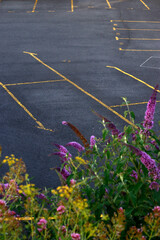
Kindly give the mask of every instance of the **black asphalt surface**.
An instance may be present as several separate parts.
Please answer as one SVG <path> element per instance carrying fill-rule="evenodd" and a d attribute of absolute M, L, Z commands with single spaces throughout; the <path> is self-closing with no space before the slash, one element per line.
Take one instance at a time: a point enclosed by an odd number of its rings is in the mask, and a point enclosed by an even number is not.
<path fill-rule="evenodd" d="M 49 157 L 54 148 L 51 143 L 65 144 L 70 141 L 78 140 L 72 131 L 60 123 L 67 120 L 78 127 L 88 140 L 91 135 L 100 136 L 102 128 L 98 118 L 92 114 L 92 108 L 114 122 L 121 131 L 126 123 L 118 114 L 122 115 L 126 107 L 111 107 L 122 103 L 122 97 L 126 97 L 130 103 L 142 103 L 135 105 L 131 105 L 130 109 L 136 113 L 136 123 L 143 121 L 147 101 L 152 93 L 152 89 L 160 80 L 160 0 L 116 0 L 72 0 L 55 0 L 17 0 L 1 0 L 0 5 L 0 125 L 0 141 L 3 151 L 2 158 L 7 155 L 14 154 L 18 157 L 22 157 L 25 162 L 32 181 L 40 187 L 54 187 L 58 185 L 59 181 L 56 173 L 49 168 L 61 165 L 57 156 Z M 159 110 L 160 106 L 157 102 L 155 117 L 155 129 L 158 133 Z M 115 110 L 116 114 L 111 111 L 108 106 Z M 159 93 L 157 97 L 160 100 Z"/>

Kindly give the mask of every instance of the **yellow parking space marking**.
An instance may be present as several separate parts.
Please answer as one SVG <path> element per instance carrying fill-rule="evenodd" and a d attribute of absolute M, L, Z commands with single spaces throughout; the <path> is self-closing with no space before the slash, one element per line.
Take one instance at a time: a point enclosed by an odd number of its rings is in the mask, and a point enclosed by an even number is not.
<path fill-rule="evenodd" d="M 38 126 L 35 127 L 48 131 L 55 132 L 51 129 L 49 129 L 45 128 L 43 124 L 35 118 L 29 110 L 15 97 L 5 85 L 1 82 L 0 81 L 0 86 L 2 86 L 2 87 L 14 100 L 21 108 L 23 108 L 24 111 L 36 122 Z"/>
<path fill-rule="evenodd" d="M 140 0 L 143 5 L 149 10 L 150 10 L 150 9 L 147 5 L 143 0 Z"/>
<path fill-rule="evenodd" d="M 55 12 L 55 10 L 50 10 L 47 12 Z"/>
<path fill-rule="evenodd" d="M 123 31 L 121 30 L 126 31 L 126 30 L 129 31 L 160 31 L 160 29 L 131 29 L 121 28 L 117 28 L 113 27 L 113 30 L 116 31 L 116 30 Z"/>
<path fill-rule="evenodd" d="M 160 23 L 160 21 L 139 21 L 135 20 L 137 21 L 131 20 L 110 20 L 110 22 L 121 22 L 134 23 Z"/>
<path fill-rule="evenodd" d="M 3 84 L 6 86 L 10 86 L 23 85 L 37 84 L 48 83 L 57 82 L 66 81 L 64 79 L 60 80 L 62 79 L 58 80 L 50 80 L 35 82 L 29 82 L 19 83 L 7 84 Z"/>
<path fill-rule="evenodd" d="M 149 103 L 147 102 L 139 102 L 135 103 L 128 103 L 129 107 L 130 106 L 143 105 Z M 112 108 L 125 107 L 127 106 L 124 104 L 120 104 L 122 105 L 117 105 L 109 106 Z M 156 101 L 156 103 L 160 103 L 160 101 Z"/>
<path fill-rule="evenodd" d="M 110 3 L 109 0 L 106 0 L 107 3 L 110 10 L 112 8 Z"/>
<path fill-rule="evenodd" d="M 117 41 L 118 40 L 136 40 L 149 41 L 160 41 L 160 39 L 146 38 L 123 38 L 115 37 Z"/>
<path fill-rule="evenodd" d="M 35 2 L 33 8 L 32 13 L 34 13 L 38 2 L 38 0 L 35 0 Z"/>
<path fill-rule="evenodd" d="M 107 68 L 111 68 L 115 69 L 120 72 L 138 81 L 142 83 L 148 87 L 152 89 L 154 89 L 154 87 L 150 85 L 138 78 L 137 78 L 134 76 L 118 68 L 114 66 L 106 66 Z M 155 90 L 159 93 L 160 93 L 160 90 Z"/>
<path fill-rule="evenodd" d="M 71 0 L 71 12 L 74 12 L 74 5 L 73 0 Z"/>
<path fill-rule="evenodd" d="M 100 100 L 95 97 L 91 94 L 83 89 L 79 86 L 73 82 L 57 71 L 45 63 L 37 57 L 36 56 L 37 54 L 29 52 L 25 52 L 25 51 L 22 53 L 28 54 L 34 58 L 36 60 L 49 69 L 55 73 L 68 82 L 74 86 L 82 92 L 88 96 L 93 99 L 100 104 L 116 115 L 123 120 L 134 127 L 137 128 L 137 126 L 127 119 L 120 114 L 104 103 Z"/>
<path fill-rule="evenodd" d="M 156 50 L 152 49 L 154 50 L 150 49 L 125 49 L 119 48 L 119 51 L 126 51 L 130 52 L 128 51 L 135 52 L 160 52 L 160 50 Z"/>

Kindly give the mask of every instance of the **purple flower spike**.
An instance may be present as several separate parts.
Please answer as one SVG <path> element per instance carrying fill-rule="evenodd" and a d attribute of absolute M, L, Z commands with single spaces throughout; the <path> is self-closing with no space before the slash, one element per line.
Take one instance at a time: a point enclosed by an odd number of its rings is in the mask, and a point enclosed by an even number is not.
<path fill-rule="evenodd" d="M 159 184 L 156 182 L 151 182 L 150 186 L 148 187 L 152 190 L 155 189 L 158 193 L 159 189 Z"/>
<path fill-rule="evenodd" d="M 90 138 L 90 147 L 93 148 L 93 147 L 96 143 L 96 139 L 94 135 L 93 134 Z"/>
<path fill-rule="evenodd" d="M 56 155 L 60 156 L 60 159 L 62 163 L 67 161 L 71 159 L 70 158 L 69 155 L 68 157 L 66 153 L 62 152 L 57 152 L 49 154 L 52 155 Z"/>
<path fill-rule="evenodd" d="M 155 110 L 156 104 L 156 99 L 158 86 L 157 84 L 152 95 L 147 105 L 147 109 L 146 110 L 144 119 L 145 119 L 143 123 L 143 127 L 146 129 L 151 129 L 153 127 L 154 121 L 153 123 Z"/>
<path fill-rule="evenodd" d="M 65 145 L 67 146 L 71 146 L 75 148 L 80 152 L 85 150 L 85 149 L 82 145 L 77 142 L 70 142 Z"/>
<path fill-rule="evenodd" d="M 60 152 L 63 153 L 68 154 L 69 157 L 73 157 L 72 156 L 67 149 L 68 148 L 66 148 L 62 145 L 57 144 L 53 144 L 58 148 L 59 148 Z"/>
<path fill-rule="evenodd" d="M 135 178 L 136 181 L 138 179 L 138 175 L 136 171 L 133 170 L 131 175 L 130 176 L 134 178 Z"/>
<path fill-rule="evenodd" d="M 156 165 L 156 164 L 155 160 L 150 157 L 147 153 L 142 151 L 137 148 L 132 146 L 133 145 L 126 144 L 122 143 L 127 146 L 138 156 L 139 156 L 141 161 L 148 170 L 149 172 L 149 176 L 152 176 L 154 180 L 159 179 L 160 179 L 160 171 Z"/>
<path fill-rule="evenodd" d="M 65 167 L 62 169 L 58 167 L 59 168 L 55 168 L 61 175 L 65 181 L 68 177 L 68 175 L 69 177 L 71 173 L 68 172 L 70 171 L 67 171 Z"/>
<path fill-rule="evenodd" d="M 63 126 L 64 125 L 68 125 L 68 122 L 66 121 L 62 121 Z"/>

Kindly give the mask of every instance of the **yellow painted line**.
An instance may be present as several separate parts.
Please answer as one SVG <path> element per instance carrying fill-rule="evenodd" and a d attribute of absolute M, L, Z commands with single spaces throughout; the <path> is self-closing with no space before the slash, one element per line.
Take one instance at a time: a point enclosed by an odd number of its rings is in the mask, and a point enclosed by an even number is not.
<path fill-rule="evenodd" d="M 111 68 L 115 69 L 120 72 L 138 81 L 142 83 L 148 87 L 152 89 L 154 89 L 154 87 L 150 85 L 138 78 L 137 78 L 134 76 L 118 68 L 114 66 L 106 66 L 107 68 Z M 156 91 L 160 93 L 160 90 L 156 90 Z"/>
<path fill-rule="evenodd" d="M 43 81 L 35 82 L 31 82 L 17 83 L 9 84 L 5 84 L 5 86 L 10 86 L 21 85 L 34 84 L 48 83 L 57 82 L 66 81 L 63 79 L 61 80 L 51 80 Z"/>
<path fill-rule="evenodd" d="M 141 21 L 127 20 L 110 20 L 110 22 L 122 22 L 135 23 L 160 23 L 160 21 Z"/>
<path fill-rule="evenodd" d="M 36 7 L 38 2 L 38 0 L 35 0 L 35 1 L 32 12 L 35 12 Z"/>
<path fill-rule="evenodd" d="M 160 39 L 146 38 L 120 38 L 116 37 L 116 40 L 136 40 L 149 41 L 160 41 Z"/>
<path fill-rule="evenodd" d="M 148 49 L 149 50 L 145 49 L 125 49 L 119 48 L 119 51 L 125 51 L 138 52 L 159 52 L 160 50 L 156 50 Z"/>
<path fill-rule="evenodd" d="M 74 12 L 74 5 L 73 0 L 71 0 L 71 12 Z"/>
<path fill-rule="evenodd" d="M 121 28 L 117 28 L 113 27 L 113 28 L 114 31 L 118 30 L 123 31 L 121 30 L 126 31 L 124 30 L 131 31 L 160 31 L 160 29 L 131 29 Z"/>
<path fill-rule="evenodd" d="M 41 60 L 37 57 L 36 56 L 37 54 L 29 52 L 25 52 L 25 51 L 22 53 L 29 54 L 31 56 L 43 65 L 61 77 L 74 86 L 82 92 L 93 99 L 100 104 L 116 115 L 129 124 L 135 127 L 136 129 L 137 127 L 137 126 L 127 119 L 120 114 L 104 103 L 100 100 L 95 97 L 91 94 L 86 91 L 79 86 L 73 82 L 57 71 L 48 65 L 46 64 Z"/>
<path fill-rule="evenodd" d="M 150 10 L 150 9 L 147 5 L 143 0 L 140 0 L 143 5 L 149 10 Z"/>
<path fill-rule="evenodd" d="M 5 91 L 9 94 L 20 107 L 23 108 L 24 111 L 36 122 L 38 126 L 35 126 L 38 128 L 49 131 L 53 132 L 53 130 L 51 129 L 46 129 L 41 122 L 38 121 L 26 107 L 13 95 L 5 85 L 1 82 L 0 83 L 0 84 Z"/>
<path fill-rule="evenodd" d="M 149 103 L 147 102 L 139 102 L 135 103 L 128 103 L 129 107 L 130 106 L 143 105 Z M 126 105 L 124 104 L 120 104 L 122 105 L 117 105 L 109 106 L 112 108 L 122 107 L 126 107 Z M 156 103 L 160 103 L 160 101 L 156 101 Z"/>
<path fill-rule="evenodd" d="M 107 3 L 109 8 L 111 9 L 112 8 L 110 3 L 109 0 L 106 0 Z"/>

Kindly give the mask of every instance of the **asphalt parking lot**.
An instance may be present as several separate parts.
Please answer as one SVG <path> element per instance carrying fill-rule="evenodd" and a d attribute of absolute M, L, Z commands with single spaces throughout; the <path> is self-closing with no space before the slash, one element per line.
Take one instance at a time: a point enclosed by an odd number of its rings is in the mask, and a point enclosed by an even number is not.
<path fill-rule="evenodd" d="M 59 165 L 59 159 L 47 156 L 53 151 L 52 143 L 64 144 L 77 139 L 71 130 L 61 124 L 62 120 L 68 121 L 77 126 L 88 139 L 93 134 L 99 137 L 102 128 L 96 116 L 92 114 L 92 109 L 105 116 L 116 124 L 121 131 L 124 125 L 130 123 L 122 116 L 126 107 L 121 107 L 122 97 L 126 97 L 130 103 L 130 109 L 135 112 L 137 124 L 143 120 L 146 104 L 155 85 L 159 82 L 160 74 L 160 0 L 121 0 L 117 1 L 111 0 L 26 0 L 1 0 L 0 5 L 0 107 L 0 128 L 1 144 L 3 151 L 3 156 L 13 154 L 17 157 L 22 157 L 26 164 L 29 173 L 35 183 L 40 187 L 44 186 L 53 187 L 60 183 L 57 174 L 49 169 Z M 159 101 L 155 115 L 155 131 L 159 131 L 158 123 L 159 119 Z M 159 93 L 157 97 L 160 100 Z"/>

